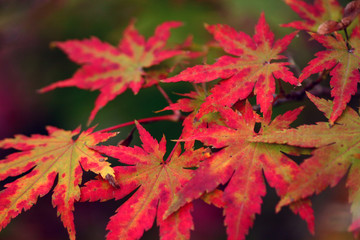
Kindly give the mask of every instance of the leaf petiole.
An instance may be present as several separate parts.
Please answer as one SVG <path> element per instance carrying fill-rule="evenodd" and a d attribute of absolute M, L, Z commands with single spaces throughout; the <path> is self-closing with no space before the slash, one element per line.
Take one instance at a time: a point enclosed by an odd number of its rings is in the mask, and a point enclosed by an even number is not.
<path fill-rule="evenodd" d="M 176 114 L 171 114 L 173 115 L 168 115 L 160 116 L 145 118 L 137 120 L 140 123 L 148 123 L 160 121 L 171 121 L 176 122 L 180 120 L 181 118 L 182 117 Z M 99 130 L 98 132 L 102 133 L 111 131 L 119 129 L 124 127 L 133 125 L 135 124 L 135 120 L 133 121 L 131 121 L 113 126 L 108 128 L 102 129 L 104 130 Z"/>

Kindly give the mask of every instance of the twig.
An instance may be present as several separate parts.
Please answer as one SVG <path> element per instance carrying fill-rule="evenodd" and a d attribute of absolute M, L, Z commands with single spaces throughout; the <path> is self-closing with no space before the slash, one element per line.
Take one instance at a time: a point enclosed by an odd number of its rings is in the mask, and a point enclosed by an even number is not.
<path fill-rule="evenodd" d="M 297 101 L 302 100 L 305 96 L 307 91 L 310 91 L 316 87 L 324 78 L 328 73 L 328 71 L 323 71 L 320 75 L 316 80 L 311 82 L 298 91 L 293 91 L 287 94 L 285 94 L 281 97 L 275 96 L 275 100 L 272 107 L 292 101 Z M 319 88 L 317 88 L 317 93 L 314 94 L 316 95 L 321 95 L 325 93 L 330 93 L 329 89 L 326 89 L 323 87 Z M 255 105 L 257 106 L 253 106 L 253 110 L 257 111 L 260 110 L 260 105 Z"/>

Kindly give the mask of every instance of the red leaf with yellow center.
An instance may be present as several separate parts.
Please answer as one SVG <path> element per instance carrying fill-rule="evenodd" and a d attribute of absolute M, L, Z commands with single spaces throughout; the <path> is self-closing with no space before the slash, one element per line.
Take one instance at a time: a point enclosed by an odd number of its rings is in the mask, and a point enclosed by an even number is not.
<path fill-rule="evenodd" d="M 212 105 L 217 104 L 225 106 L 232 106 L 237 100 L 247 98 L 253 90 L 257 96 L 257 102 L 261 107 L 261 111 L 265 113 L 269 110 L 272 104 L 275 91 L 275 78 L 280 79 L 295 85 L 299 83 L 291 71 L 287 68 L 288 62 L 278 61 L 286 57 L 278 55 L 285 50 L 295 35 L 296 33 L 290 34 L 279 40 L 274 41 L 274 36 L 265 20 L 264 14 L 262 14 L 255 29 L 255 34 L 253 38 L 242 32 L 238 32 L 229 26 L 220 24 L 214 25 L 207 25 L 206 29 L 213 35 L 215 39 L 227 53 L 237 56 L 222 56 L 213 65 L 199 65 L 186 69 L 176 76 L 163 80 L 165 82 L 170 82 L 187 81 L 196 83 L 207 82 L 220 78 L 224 80 L 211 89 L 212 94 L 207 99 L 206 108 L 204 105 L 205 113 L 209 112 L 213 109 Z"/>
<path fill-rule="evenodd" d="M 31 171 L 13 182 L 5 184 L 5 189 L 0 192 L 0 229 L 6 226 L 10 221 L 24 210 L 27 210 L 35 204 L 38 197 L 41 197 L 48 193 L 54 184 L 55 179 L 58 175 L 58 181 L 53 193 L 52 200 L 53 206 L 57 208 L 62 221 L 69 233 L 71 239 L 75 239 L 75 231 L 73 219 L 74 202 L 80 199 L 80 190 L 79 185 L 82 179 L 82 169 L 89 170 L 100 174 L 105 178 L 113 178 L 115 174 L 113 170 L 101 155 L 88 147 L 104 141 L 117 133 L 92 133 L 93 129 L 89 129 L 78 136 L 77 140 L 71 139 L 80 133 L 80 128 L 73 131 L 67 131 L 51 127 L 46 127 L 50 136 L 39 135 L 39 134 L 28 137 L 22 135 L 18 135 L 14 138 L 0 141 L 0 148 L 12 148 L 22 151 L 16 153 L 10 154 L 7 158 L 0 161 L 0 181 L 11 176 L 16 176 Z"/>
<path fill-rule="evenodd" d="M 40 92 L 45 92 L 60 87 L 65 87 L 74 86 L 82 89 L 95 90 L 100 90 L 100 94 L 96 100 L 95 106 L 90 115 L 89 122 L 93 120 L 97 112 L 109 102 L 129 88 L 136 94 L 139 92 L 145 82 L 144 77 L 146 73 L 144 69 L 158 64 L 164 60 L 183 53 L 181 50 L 166 50 L 165 47 L 167 41 L 170 36 L 170 28 L 180 27 L 181 23 L 173 21 L 174 22 L 166 22 L 158 26 L 155 31 L 155 34 L 146 41 L 144 37 L 138 33 L 134 26 L 134 21 L 126 28 L 123 38 L 117 47 L 101 41 L 95 37 L 83 40 L 71 40 L 63 42 L 55 42 L 55 45 L 63 50 L 73 62 L 84 65 L 74 75 L 72 78 L 54 83 L 40 90 Z"/>

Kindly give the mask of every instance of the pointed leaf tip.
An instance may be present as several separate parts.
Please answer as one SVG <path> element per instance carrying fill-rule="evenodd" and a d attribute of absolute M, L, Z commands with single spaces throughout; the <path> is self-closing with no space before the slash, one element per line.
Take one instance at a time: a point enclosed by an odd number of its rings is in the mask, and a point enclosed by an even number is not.
<path fill-rule="evenodd" d="M 323 112 L 326 118 L 330 119 L 333 104 L 329 101 L 325 99 L 322 99 L 308 92 L 306 92 L 307 97 L 308 97 L 313 104 L 322 112 Z"/>

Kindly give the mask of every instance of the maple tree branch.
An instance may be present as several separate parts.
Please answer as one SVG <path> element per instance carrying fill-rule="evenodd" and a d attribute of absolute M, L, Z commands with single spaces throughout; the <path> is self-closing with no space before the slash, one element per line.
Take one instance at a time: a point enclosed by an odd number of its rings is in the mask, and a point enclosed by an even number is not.
<path fill-rule="evenodd" d="M 178 120 L 182 118 L 175 114 L 171 114 L 173 115 L 168 115 L 160 116 L 145 118 L 137 120 L 140 123 L 148 123 L 160 121 L 171 121 L 175 122 L 180 121 Z M 113 126 L 108 128 L 102 129 L 104 130 L 99 130 L 100 133 L 107 132 L 122 128 L 128 126 L 134 125 L 135 124 L 135 120 L 133 121 L 131 121 Z"/>
<path fill-rule="evenodd" d="M 280 94 L 276 96 L 275 95 L 275 100 L 272 107 L 282 104 L 292 101 L 296 100 L 300 100 L 304 98 L 306 94 L 306 92 L 313 90 L 313 94 L 317 96 L 321 95 L 325 93 L 329 93 L 329 89 L 322 87 L 316 88 L 316 92 L 314 92 L 315 91 L 315 87 L 325 78 L 329 71 L 324 70 L 315 81 L 312 81 L 305 86 L 301 89 L 296 91 L 293 91 L 287 94 Z M 261 109 L 259 105 L 255 105 L 254 107 L 253 105 L 253 110 L 257 111 Z"/>
<path fill-rule="evenodd" d="M 306 94 L 307 91 L 310 91 L 316 87 L 325 77 L 328 73 L 328 71 L 324 70 L 315 81 L 312 81 L 305 86 L 304 87 L 304 88 L 298 91 L 294 91 L 289 93 L 289 94 L 284 95 L 284 98 L 280 98 L 276 101 L 274 102 L 274 106 L 279 104 L 284 103 L 291 100 L 299 100 L 303 98 Z M 317 91 L 320 92 L 314 95 L 319 95 L 319 94 L 324 92 L 322 87 L 321 91 L 319 88 Z"/>

